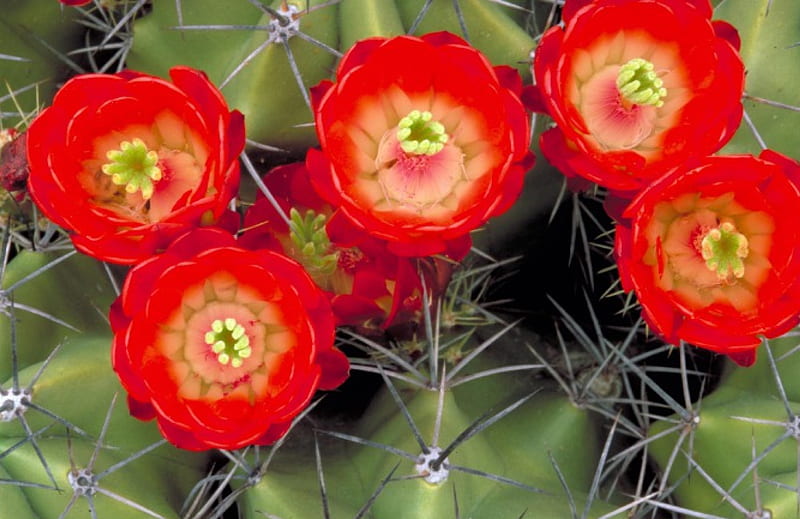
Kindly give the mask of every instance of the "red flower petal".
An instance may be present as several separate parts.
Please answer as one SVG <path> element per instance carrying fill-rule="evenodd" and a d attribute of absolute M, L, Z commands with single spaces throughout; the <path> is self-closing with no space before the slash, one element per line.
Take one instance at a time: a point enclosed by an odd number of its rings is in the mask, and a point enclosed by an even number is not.
<path fill-rule="evenodd" d="M 772 338 L 787 332 L 800 321 L 800 233 L 792 223 L 794 211 L 800 201 L 800 190 L 797 183 L 800 164 L 771 150 L 757 158 L 746 156 L 712 157 L 703 159 L 695 169 L 673 171 L 639 194 L 627 208 L 616 230 L 615 254 L 623 289 L 636 292 L 647 325 L 669 343 L 678 344 L 682 341 L 732 356 L 741 364 L 751 363 L 762 336 Z M 732 233 L 726 249 L 708 249 L 716 238 L 708 238 L 725 226 Z M 730 268 L 717 266 L 716 261 L 734 262 Z"/>
<path fill-rule="evenodd" d="M 174 84 L 146 74 L 127 72 L 116 75 L 90 74 L 75 77 L 66 83 L 55 96 L 52 104 L 35 119 L 28 131 L 28 158 L 31 168 L 28 184 L 31 196 L 48 218 L 70 231 L 77 249 L 100 259 L 117 263 L 134 264 L 165 248 L 171 241 L 191 228 L 216 222 L 226 213 L 226 207 L 238 188 L 239 174 L 238 156 L 244 145 L 244 126 L 241 114 L 229 111 L 221 95 L 202 73 L 186 67 L 175 67 L 171 72 Z M 136 139 L 141 140 L 147 150 L 156 152 L 161 179 L 155 180 L 152 198 L 147 199 L 138 191 L 131 194 L 111 182 L 111 177 L 101 172 L 101 167 L 109 162 L 106 153 Z"/>
<path fill-rule="evenodd" d="M 744 67 L 735 49 L 738 39 L 733 28 L 727 24 L 710 22 L 712 11 L 709 0 L 570 0 L 564 7 L 565 28 L 553 27 L 544 34 L 536 51 L 533 69 L 540 95 L 528 95 L 528 108 L 548 113 L 558 125 L 558 132 L 542 138 L 541 148 L 546 157 L 568 177 L 579 176 L 618 192 L 628 191 L 627 199 L 672 168 L 683 167 L 718 150 L 732 137 L 742 118 L 741 98 L 744 82 Z M 650 61 L 667 91 L 661 106 L 636 104 L 622 97 L 615 82 L 619 69 L 634 57 Z"/>
<path fill-rule="evenodd" d="M 305 164 L 312 176 L 311 182 L 319 195 L 352 222 L 352 226 L 388 243 L 389 250 L 399 255 L 424 256 L 446 252 L 452 239 L 464 243 L 463 237 L 492 217 L 506 210 L 519 194 L 523 176 L 532 165 L 533 155 L 528 152 L 529 134 L 528 119 L 520 100 L 521 79 L 510 67 L 492 67 L 484 57 L 461 38 L 443 32 L 417 37 L 373 38 L 359 43 L 344 56 L 334 85 L 323 83 L 319 93 L 315 93 L 315 119 L 322 151 L 309 150 Z M 399 120 L 413 110 L 429 111 L 449 135 L 443 149 L 431 155 L 415 155 L 402 151 L 396 135 Z"/>
<path fill-rule="evenodd" d="M 164 253 L 132 268 L 112 312 L 115 336 L 112 348 L 113 366 L 130 395 L 129 406 L 132 414 L 141 419 L 157 418 L 160 430 L 171 443 L 190 450 L 217 448 L 233 449 L 277 439 L 293 418 L 304 409 L 318 388 L 333 389 L 345 380 L 350 366 L 345 356 L 333 347 L 335 321 L 326 297 L 297 263 L 271 251 L 250 251 L 239 247 L 231 235 L 217 228 L 197 229 L 178 238 Z"/>
<path fill-rule="evenodd" d="M 376 239 L 354 226 L 342 211 L 336 211 L 313 191 L 308 170 L 302 162 L 276 167 L 264 176 L 263 181 L 273 199 L 286 215 L 293 209 L 303 216 L 309 210 L 328 218 L 324 230 L 330 243 L 330 250 L 324 253 L 337 255 L 335 267 L 329 272 L 316 272 L 312 263 L 308 265 L 316 282 L 330 294 L 337 325 L 351 325 L 373 328 L 377 326 L 386 327 L 396 324 L 397 320 L 417 318 L 413 311 L 421 308 L 418 304 L 408 312 L 398 313 L 397 309 L 403 306 L 403 301 L 412 294 L 422 292 L 419 276 L 398 275 L 415 269 L 411 259 L 394 255 L 385 242 Z M 302 263 L 314 260 L 303 255 L 292 241 L 289 229 L 283 217 L 266 197 L 259 193 L 255 202 L 245 214 L 245 230 L 239 242 L 252 249 L 265 248 L 287 254 Z M 324 155 L 315 150 L 309 150 L 309 161 L 321 160 L 323 164 L 327 162 Z"/>
<path fill-rule="evenodd" d="M 738 51 L 741 49 L 741 39 L 736 28 L 727 22 L 720 20 L 711 22 L 717 36 L 727 41 Z"/>

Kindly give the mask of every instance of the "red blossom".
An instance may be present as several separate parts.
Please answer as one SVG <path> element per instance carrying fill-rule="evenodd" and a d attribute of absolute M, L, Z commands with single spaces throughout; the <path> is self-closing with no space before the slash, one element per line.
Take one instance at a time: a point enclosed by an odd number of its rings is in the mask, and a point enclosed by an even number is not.
<path fill-rule="evenodd" d="M 259 192 L 256 201 L 245 214 L 244 225 L 245 230 L 239 242 L 252 249 L 267 248 L 287 254 L 305 266 L 319 286 L 329 293 L 338 325 L 353 325 L 361 327 L 363 331 L 378 327 L 384 328 L 416 319 L 422 307 L 422 288 L 414 259 L 396 256 L 387 250 L 386 242 L 374 238 L 354 226 L 315 193 L 310 184 L 308 171 L 302 162 L 276 167 L 265 175 L 263 180 L 273 198 L 281 207 L 283 214 L 279 213 L 268 199 Z M 324 217 L 324 226 L 316 232 L 325 245 L 322 250 L 301 250 L 309 247 L 307 241 L 299 243 L 292 240 L 290 228 L 285 219 L 293 208 L 300 217 L 309 214 Z M 429 290 L 435 289 L 430 282 Z"/>
<path fill-rule="evenodd" d="M 533 67 L 537 91 L 526 93 L 530 109 L 546 111 L 558 125 L 542 135 L 540 143 L 543 154 L 568 177 L 578 176 L 606 187 L 629 199 L 668 170 L 679 166 L 686 167 L 721 148 L 733 135 L 741 122 L 744 67 L 737 51 L 738 39 L 734 28 L 723 22 L 711 22 L 712 9 L 708 0 L 571 0 L 564 5 L 565 26 L 552 28 L 546 32 L 537 48 Z"/>
<path fill-rule="evenodd" d="M 72 78 L 57 93 L 52 104 L 35 119 L 28 131 L 29 190 L 34 201 L 50 220 L 70 231 L 76 249 L 102 260 L 126 264 L 136 263 L 163 249 L 175 238 L 193 227 L 215 223 L 224 215 L 227 205 L 238 189 L 239 177 L 238 156 L 244 145 L 244 127 L 242 114 L 228 109 L 220 93 L 201 72 L 185 67 L 175 67 L 170 72 L 172 82 L 131 71 L 113 75 L 89 74 Z"/>
<path fill-rule="evenodd" d="M 357 43 L 348 51 L 339 64 L 336 84 L 326 80 L 312 90 L 316 127 L 322 151 L 309 150 L 306 163 L 312 174 L 312 183 L 322 197 L 339 210 L 358 227 L 387 242 L 394 253 L 409 256 L 425 256 L 443 252 L 460 259 L 470 247 L 469 233 L 492 217 L 504 212 L 519 195 L 525 173 L 533 166 L 533 156 L 528 149 L 530 129 L 520 98 L 521 82 L 517 73 L 509 67 L 492 67 L 483 55 L 455 35 L 442 32 L 419 37 L 370 38 Z"/>
<path fill-rule="evenodd" d="M 229 233 L 215 228 L 196 229 L 179 238 L 162 254 L 152 257 L 130 270 L 121 295 L 111 308 L 111 323 L 114 334 L 112 350 L 113 366 L 129 395 L 130 414 L 144 420 L 156 418 L 164 437 L 177 446 L 188 450 L 229 449 L 273 443 L 283 435 L 293 420 L 306 406 L 317 389 L 334 389 L 346 379 L 349 367 L 346 357 L 334 347 L 334 318 L 326 297 L 299 264 L 275 252 L 243 250 Z"/>
<path fill-rule="evenodd" d="M 673 171 L 639 194 L 624 213 L 625 223 L 617 226 L 615 252 L 623 288 L 635 292 L 642 308 L 642 314 L 648 326 L 672 345 L 682 341 L 728 355 L 741 365 L 753 364 L 761 336 L 776 337 L 790 330 L 800 319 L 800 231 L 795 222 L 796 210 L 800 205 L 800 164 L 768 149 L 757 158 L 744 155 L 706 158 L 694 169 Z"/>
<path fill-rule="evenodd" d="M 65 5 L 72 6 L 80 6 L 87 5 L 93 1 L 91 0 L 59 0 L 59 2 Z"/>

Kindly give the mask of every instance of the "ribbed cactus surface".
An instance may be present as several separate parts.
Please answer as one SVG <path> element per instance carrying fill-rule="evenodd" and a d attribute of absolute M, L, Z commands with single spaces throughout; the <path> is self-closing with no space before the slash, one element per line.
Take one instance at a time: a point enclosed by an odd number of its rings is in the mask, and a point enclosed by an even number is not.
<path fill-rule="evenodd" d="M 192 519 L 423 519 L 800 518 L 800 389 L 798 385 L 800 236 L 789 223 L 800 196 L 800 93 L 792 81 L 800 72 L 800 2 L 785 0 L 6 0 L 0 16 L 0 519 L 134 519 L 146 517 Z M 649 207 L 651 198 L 719 164 L 731 164 L 731 177 Z"/>

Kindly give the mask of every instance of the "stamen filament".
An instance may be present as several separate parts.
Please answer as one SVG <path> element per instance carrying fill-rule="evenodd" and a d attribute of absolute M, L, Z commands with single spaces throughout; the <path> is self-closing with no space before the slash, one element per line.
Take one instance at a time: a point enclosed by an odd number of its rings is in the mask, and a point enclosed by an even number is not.
<path fill-rule="evenodd" d="M 705 261 L 707 268 L 716 273 L 720 280 L 727 281 L 732 281 L 743 277 L 745 269 L 744 260 L 749 254 L 749 245 L 746 236 L 738 232 L 732 222 L 723 222 L 720 226 L 707 231 L 702 240 L 700 253 Z"/>
<path fill-rule="evenodd" d="M 217 357 L 217 361 L 223 365 L 230 365 L 235 368 L 240 367 L 243 363 L 243 359 L 249 358 L 252 354 L 252 349 L 250 346 L 249 338 L 244 327 L 233 318 L 227 318 L 223 320 L 218 319 L 211 322 L 211 330 L 205 333 L 204 338 L 205 342 L 209 345 L 211 350 Z"/>
<path fill-rule="evenodd" d="M 158 153 L 148 149 L 143 141 L 137 137 L 130 141 L 121 141 L 119 150 L 112 150 L 106 153 L 106 157 L 110 162 L 103 165 L 100 170 L 105 174 L 110 176 L 113 183 L 119 186 L 123 186 L 126 192 L 131 194 L 141 191 L 143 199 L 147 200 L 152 197 L 154 190 L 154 183 L 162 178 L 162 171 L 157 165 L 159 161 Z"/>
<path fill-rule="evenodd" d="M 402 150 L 407 154 L 424 155 L 434 155 L 442 150 L 449 139 L 443 124 L 432 119 L 432 113 L 428 111 L 413 110 L 399 121 L 396 136 Z"/>
<path fill-rule="evenodd" d="M 632 104 L 643 105 L 651 105 L 660 108 L 664 103 L 662 99 L 667 96 L 667 90 L 663 86 L 663 82 L 654 70 L 654 65 L 650 62 L 641 58 L 633 58 L 621 67 L 616 80 L 616 84 L 620 95 Z"/>

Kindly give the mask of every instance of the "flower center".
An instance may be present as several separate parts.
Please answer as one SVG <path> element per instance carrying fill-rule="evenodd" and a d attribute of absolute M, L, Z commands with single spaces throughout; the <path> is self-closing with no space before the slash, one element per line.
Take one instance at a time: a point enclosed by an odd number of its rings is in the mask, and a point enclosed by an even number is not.
<path fill-rule="evenodd" d="M 251 356 L 252 352 L 250 345 L 249 337 L 245 333 L 245 328 L 233 318 L 227 318 L 223 320 L 217 319 L 212 322 L 210 331 L 206 332 L 205 337 L 205 342 L 210 346 L 212 351 L 217 355 L 218 362 L 223 365 L 230 365 L 235 368 L 240 367 L 245 359 Z"/>
<path fill-rule="evenodd" d="M 449 138 L 444 127 L 440 122 L 432 120 L 432 113 L 428 111 L 413 110 L 399 121 L 397 131 L 397 139 L 403 151 L 413 155 L 435 155 L 443 149 Z"/>
<path fill-rule="evenodd" d="M 729 222 L 723 222 L 720 226 L 711 229 L 706 232 L 701 241 L 700 251 L 708 269 L 716 273 L 720 280 L 733 280 L 733 278 L 742 278 L 744 274 L 744 264 L 743 259 L 747 257 L 749 253 L 748 240 L 744 235 L 736 231 L 735 226 Z"/>
<path fill-rule="evenodd" d="M 110 162 L 104 164 L 101 168 L 103 173 L 110 176 L 113 183 L 119 186 L 124 186 L 125 191 L 132 194 L 140 190 L 143 198 L 147 200 L 152 197 L 154 189 L 153 182 L 162 179 L 162 171 L 157 165 L 159 161 L 158 154 L 154 151 L 149 150 L 141 139 L 135 138 L 131 141 L 122 141 L 119 149 L 107 152 L 106 156 Z"/>
<path fill-rule="evenodd" d="M 662 99 L 667 95 L 667 90 L 663 86 L 663 81 L 659 78 L 654 70 L 654 65 L 650 62 L 641 58 L 635 58 L 622 65 L 617 76 L 616 85 L 621 96 L 630 103 L 638 105 L 652 105 L 660 108 L 664 103 Z"/>

